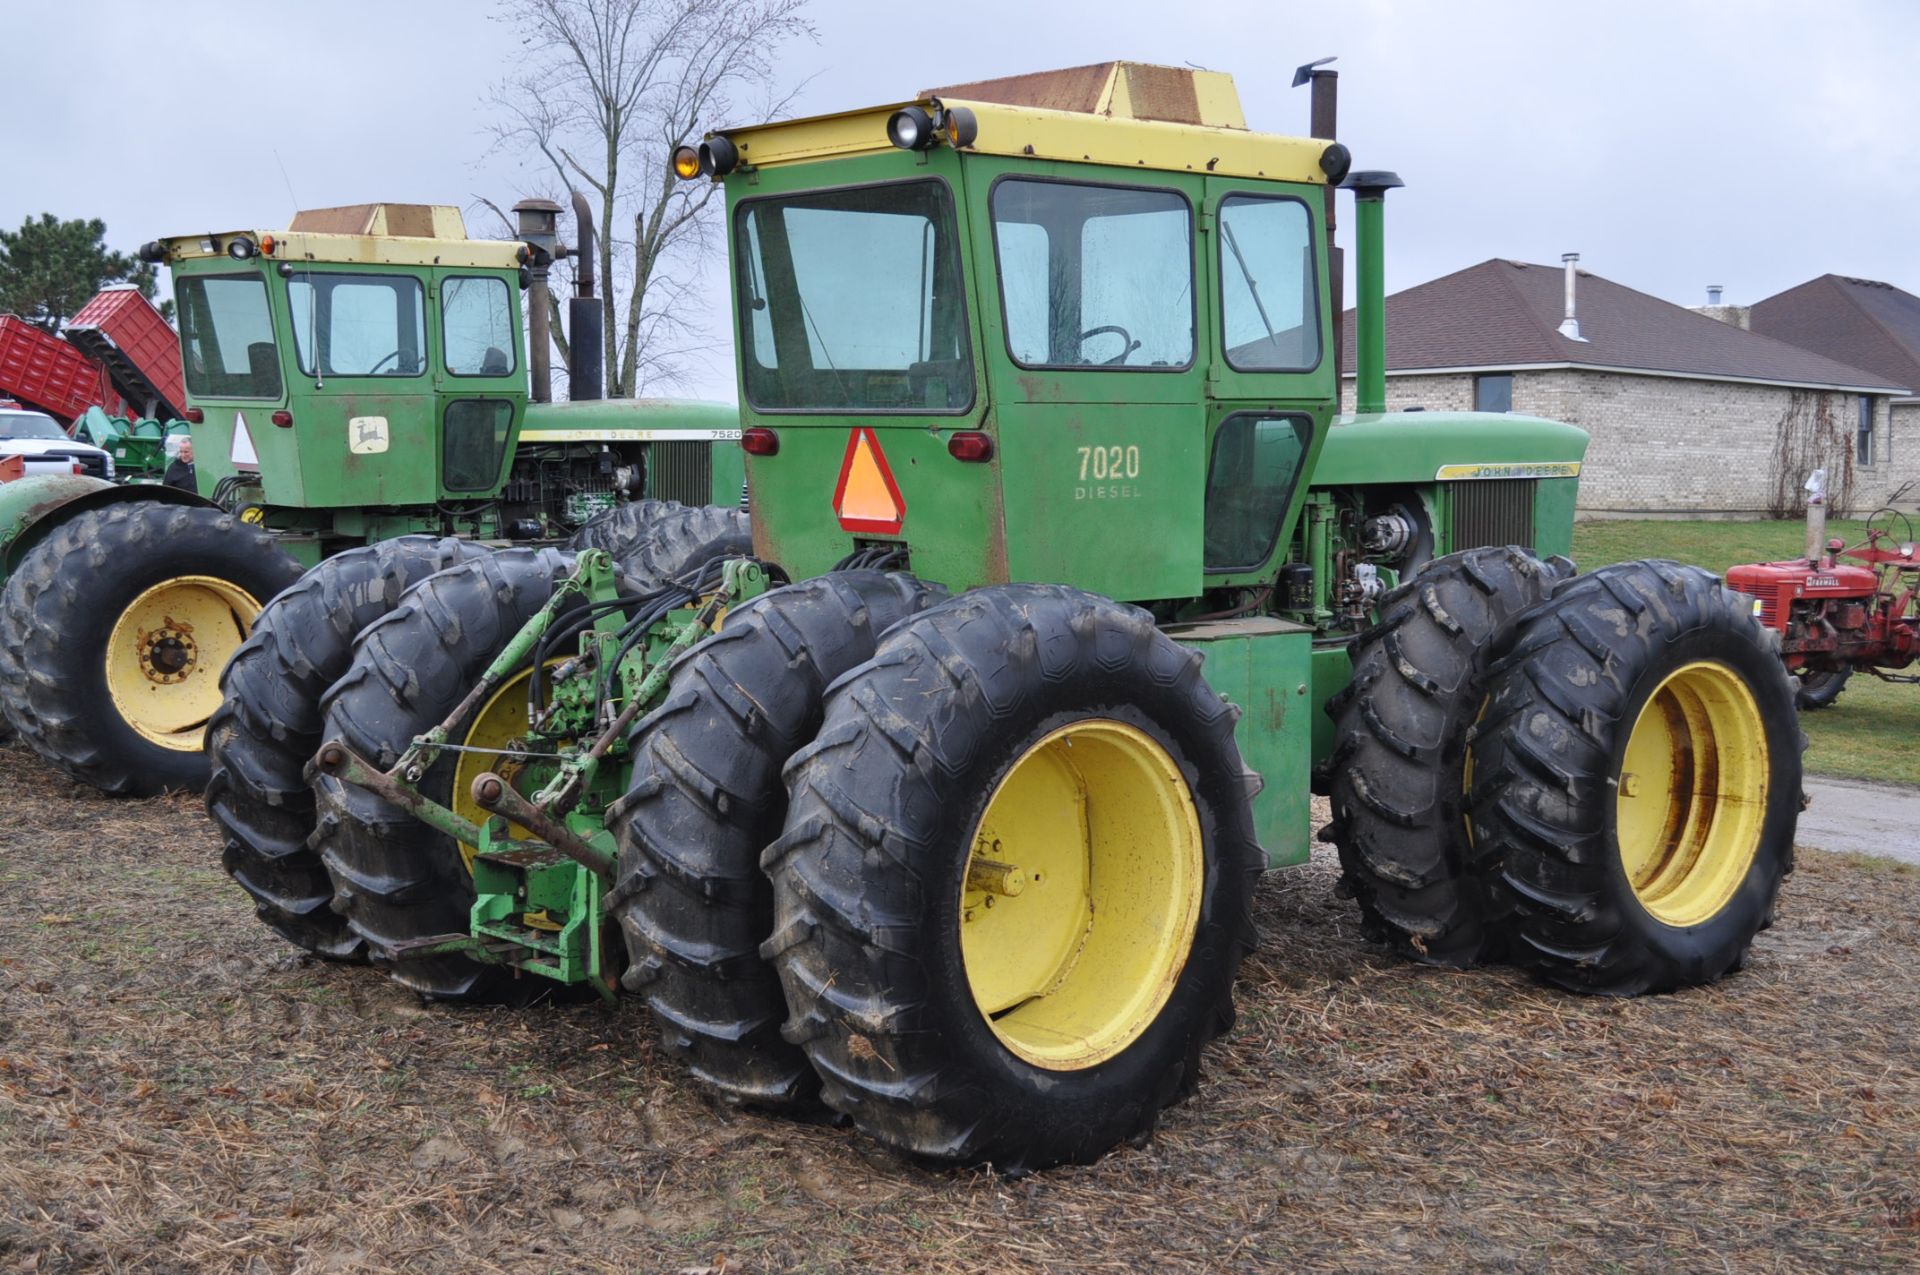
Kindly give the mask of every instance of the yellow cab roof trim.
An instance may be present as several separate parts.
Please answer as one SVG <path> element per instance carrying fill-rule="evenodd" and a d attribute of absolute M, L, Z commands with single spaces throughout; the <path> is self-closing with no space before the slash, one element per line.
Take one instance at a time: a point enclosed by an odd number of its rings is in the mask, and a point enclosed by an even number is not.
<path fill-rule="evenodd" d="M 275 246 L 270 261 L 415 266 L 446 266 L 511 270 L 520 265 L 521 246 L 518 242 L 320 233 L 277 230 L 248 230 L 162 239 L 170 262 L 227 256 L 227 245 L 242 235 L 259 246 L 270 236 Z"/>
<path fill-rule="evenodd" d="M 1174 123 L 926 96 L 911 102 L 750 127 L 716 130 L 736 145 L 742 165 L 765 167 L 891 151 L 885 124 L 895 111 L 914 104 L 926 109 L 963 107 L 975 114 L 978 136 L 965 152 L 1167 171 L 1188 171 L 1311 184 L 1327 182 L 1319 161 L 1329 141 L 1258 133 L 1236 128 Z"/>
<path fill-rule="evenodd" d="M 521 263 L 519 243 L 468 239 L 461 211 L 455 206 L 379 202 L 297 211 L 285 231 L 240 231 L 163 239 L 168 259 L 179 261 L 223 255 L 236 238 L 245 237 L 263 250 L 270 241 L 272 260 L 346 264 L 514 268 Z"/>

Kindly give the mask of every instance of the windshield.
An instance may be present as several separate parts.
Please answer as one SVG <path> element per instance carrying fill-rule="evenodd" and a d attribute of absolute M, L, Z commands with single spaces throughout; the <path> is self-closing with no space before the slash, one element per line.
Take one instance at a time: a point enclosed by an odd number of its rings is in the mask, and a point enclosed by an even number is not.
<path fill-rule="evenodd" d="M 38 439 L 51 439 L 66 440 L 68 436 L 51 417 L 40 413 L 7 411 L 0 413 L 0 439 L 13 440 Z"/>
<path fill-rule="evenodd" d="M 963 412 L 973 403 L 973 375 L 951 198 L 943 182 L 921 181 L 757 200 L 743 206 L 737 217 L 738 298 L 746 393 L 754 408 L 765 411 Z"/>
<path fill-rule="evenodd" d="M 996 184 L 991 202 L 1009 349 L 1014 361 L 1026 367 L 1176 369 L 1192 364 L 1195 340 L 1191 215 L 1186 199 L 1175 192 L 1011 179 Z"/>
<path fill-rule="evenodd" d="M 279 398 L 282 383 L 265 281 L 256 274 L 215 276 L 191 275 L 176 279 L 176 296 L 180 313 L 183 359 L 188 389 L 196 397 L 223 398 Z"/>
<path fill-rule="evenodd" d="M 294 274 L 288 288 L 289 308 L 301 372 L 314 374 L 314 334 L 317 330 L 322 376 L 417 376 L 426 369 L 423 288 L 418 280 L 407 276 L 366 275 L 335 273 Z"/>

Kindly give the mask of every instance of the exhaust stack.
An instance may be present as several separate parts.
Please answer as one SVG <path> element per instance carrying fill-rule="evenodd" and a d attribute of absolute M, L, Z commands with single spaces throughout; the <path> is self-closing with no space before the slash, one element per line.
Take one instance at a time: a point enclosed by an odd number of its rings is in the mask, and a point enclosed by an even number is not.
<path fill-rule="evenodd" d="M 1377 414 L 1386 411 L 1384 312 L 1384 202 L 1387 190 L 1405 185 L 1395 174 L 1384 170 L 1353 173 L 1343 184 L 1354 191 L 1357 239 L 1356 284 L 1356 415 Z"/>
<path fill-rule="evenodd" d="M 1814 470 L 1804 485 L 1808 495 L 1806 509 L 1806 558 L 1810 568 L 1831 564 L 1831 559 L 1827 557 L 1826 536 L 1827 511 L 1826 507 L 1827 471 L 1823 468 Z"/>
<path fill-rule="evenodd" d="M 576 291 L 569 303 L 569 397 L 576 401 L 603 399 L 603 303 L 595 294 L 595 227 L 591 210 L 585 195 L 573 190 L 571 200 L 579 243 L 574 249 Z"/>

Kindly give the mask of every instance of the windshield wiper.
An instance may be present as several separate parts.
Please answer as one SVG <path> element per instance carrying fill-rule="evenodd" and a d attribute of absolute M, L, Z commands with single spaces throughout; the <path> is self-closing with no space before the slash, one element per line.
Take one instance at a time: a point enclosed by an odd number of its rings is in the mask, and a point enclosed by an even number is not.
<path fill-rule="evenodd" d="M 1223 218 L 1220 223 L 1225 241 L 1229 247 L 1243 277 L 1246 282 L 1257 312 L 1266 330 L 1271 345 L 1278 351 L 1278 334 L 1273 326 L 1265 308 L 1256 282 L 1239 247 L 1231 226 Z"/>

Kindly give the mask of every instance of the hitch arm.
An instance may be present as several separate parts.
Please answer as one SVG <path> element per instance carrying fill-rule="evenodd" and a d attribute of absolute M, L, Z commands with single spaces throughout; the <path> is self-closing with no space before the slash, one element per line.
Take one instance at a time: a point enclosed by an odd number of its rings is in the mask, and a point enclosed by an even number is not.
<path fill-rule="evenodd" d="M 488 772 L 476 777 L 471 786 L 471 796 L 477 805 L 531 831 L 554 849 L 586 868 L 604 881 L 612 881 L 614 858 L 579 837 L 540 807 L 528 801 L 497 774 Z"/>

